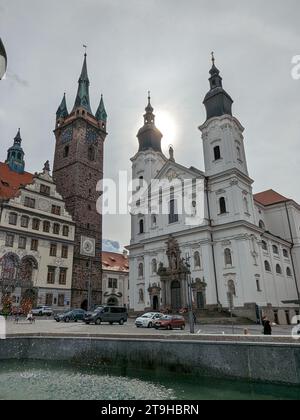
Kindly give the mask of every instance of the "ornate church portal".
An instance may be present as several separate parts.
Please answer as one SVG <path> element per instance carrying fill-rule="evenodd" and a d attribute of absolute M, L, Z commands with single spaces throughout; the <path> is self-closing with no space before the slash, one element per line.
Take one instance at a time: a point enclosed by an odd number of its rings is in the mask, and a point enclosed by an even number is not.
<path fill-rule="evenodd" d="M 167 268 L 161 263 L 159 267 L 158 273 L 161 279 L 161 294 L 162 306 L 163 308 L 176 313 L 182 309 L 188 307 L 187 288 L 187 269 L 184 264 L 180 249 L 177 240 L 171 236 L 170 237 L 166 244 L 167 246 L 167 252 L 169 267 Z"/>

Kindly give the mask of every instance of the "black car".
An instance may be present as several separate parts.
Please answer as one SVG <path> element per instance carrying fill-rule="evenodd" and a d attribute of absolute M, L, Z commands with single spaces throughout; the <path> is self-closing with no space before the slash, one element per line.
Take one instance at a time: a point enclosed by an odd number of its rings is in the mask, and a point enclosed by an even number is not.
<path fill-rule="evenodd" d="M 87 312 L 81 309 L 76 309 L 64 313 L 55 315 L 54 319 L 58 322 L 67 322 L 65 323 L 74 322 L 83 321 L 84 318 Z"/>

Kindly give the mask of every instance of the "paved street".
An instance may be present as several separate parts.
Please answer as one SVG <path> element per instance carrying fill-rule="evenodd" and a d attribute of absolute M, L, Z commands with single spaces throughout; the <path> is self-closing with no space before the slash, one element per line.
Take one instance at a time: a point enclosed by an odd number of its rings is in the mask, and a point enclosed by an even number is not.
<path fill-rule="evenodd" d="M 26 333 L 47 333 L 72 334 L 76 333 L 83 334 L 122 334 L 159 335 L 163 334 L 172 335 L 176 334 L 183 335 L 189 333 L 189 328 L 188 324 L 185 331 L 157 331 L 154 329 L 144 329 L 136 328 L 134 324 L 134 320 L 130 319 L 124 326 L 116 325 L 103 324 L 100 326 L 90 325 L 86 325 L 82 323 L 57 323 L 56 321 L 47 319 L 37 319 L 35 324 L 31 325 L 25 320 L 21 320 L 19 324 L 15 324 L 12 319 L 7 321 L 7 333 L 11 334 Z M 233 331 L 232 326 L 216 325 L 198 325 L 196 329 L 197 334 L 232 335 Z M 255 325 L 245 326 L 234 326 L 234 334 L 240 335 L 244 335 L 244 331 L 247 327 L 250 335 L 262 335 L 262 327 Z M 278 326 L 273 328 L 273 336 L 287 336 L 291 335 L 292 327 L 290 326 Z"/>

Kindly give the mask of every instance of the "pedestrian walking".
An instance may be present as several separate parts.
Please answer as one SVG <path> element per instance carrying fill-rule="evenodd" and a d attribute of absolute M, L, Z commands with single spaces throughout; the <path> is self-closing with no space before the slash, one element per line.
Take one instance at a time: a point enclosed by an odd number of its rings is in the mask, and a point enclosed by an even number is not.
<path fill-rule="evenodd" d="M 266 336 L 271 336 L 272 334 L 272 328 L 270 320 L 266 317 L 264 317 L 262 321 L 263 327 L 263 334 Z"/>

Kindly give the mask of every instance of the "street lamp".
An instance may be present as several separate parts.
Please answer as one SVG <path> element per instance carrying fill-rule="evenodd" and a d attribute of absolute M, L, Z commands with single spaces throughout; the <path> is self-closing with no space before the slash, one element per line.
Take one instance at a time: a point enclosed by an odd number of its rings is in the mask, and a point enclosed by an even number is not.
<path fill-rule="evenodd" d="M 1 81 L 6 72 L 7 66 L 7 55 L 5 49 L 5 48 L 1 39 L 0 37 L 0 79 Z"/>
<path fill-rule="evenodd" d="M 186 258 L 183 259 L 183 263 L 185 274 L 187 284 L 187 288 L 188 308 L 190 329 L 190 334 L 195 334 L 195 322 L 194 318 L 193 311 L 192 292 L 193 294 L 192 287 L 191 271 L 190 268 L 191 268 L 190 263 L 190 256 L 186 254 Z"/>

